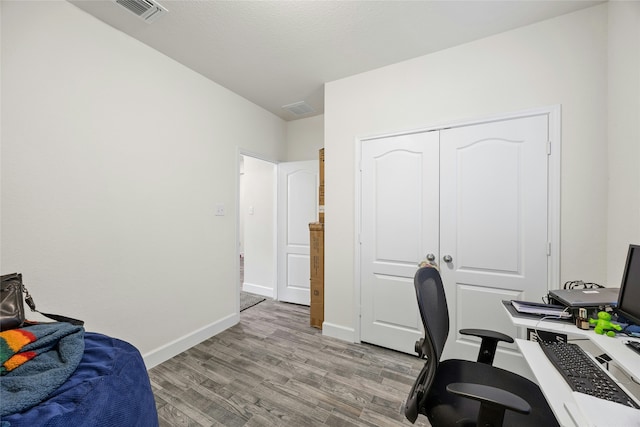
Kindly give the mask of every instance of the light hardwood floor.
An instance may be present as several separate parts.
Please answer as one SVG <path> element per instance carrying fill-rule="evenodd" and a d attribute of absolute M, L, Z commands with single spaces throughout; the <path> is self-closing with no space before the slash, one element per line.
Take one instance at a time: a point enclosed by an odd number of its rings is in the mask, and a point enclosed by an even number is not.
<path fill-rule="evenodd" d="M 404 417 L 402 411 L 407 394 L 423 363 L 417 357 L 365 344 L 353 344 L 322 336 L 321 330 L 309 327 L 309 307 L 267 300 L 242 312 L 240 323 L 181 354 L 151 369 L 149 374 L 154 392 L 161 426 L 330 426 L 339 427 L 362 426 L 390 426 L 411 425 Z M 428 426 L 426 419 L 421 415 L 415 425 Z"/>

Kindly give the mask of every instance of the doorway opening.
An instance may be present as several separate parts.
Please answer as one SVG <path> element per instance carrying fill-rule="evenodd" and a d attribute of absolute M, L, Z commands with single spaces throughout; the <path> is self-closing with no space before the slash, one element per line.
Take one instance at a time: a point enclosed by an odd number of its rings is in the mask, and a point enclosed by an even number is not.
<path fill-rule="evenodd" d="M 277 166 L 274 162 L 268 161 L 247 153 L 240 152 L 238 158 L 239 165 L 238 186 L 238 246 L 238 296 L 241 292 L 251 294 L 239 299 L 239 312 L 246 303 L 246 299 L 252 300 L 259 297 L 276 298 L 277 266 L 276 240 L 277 196 L 277 189 L 276 182 Z"/>

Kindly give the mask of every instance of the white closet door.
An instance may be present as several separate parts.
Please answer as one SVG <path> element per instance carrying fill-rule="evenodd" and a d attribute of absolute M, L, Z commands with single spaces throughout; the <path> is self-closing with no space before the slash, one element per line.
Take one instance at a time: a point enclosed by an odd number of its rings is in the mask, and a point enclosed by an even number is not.
<path fill-rule="evenodd" d="M 278 165 L 278 273 L 277 300 L 306 305 L 310 305 L 310 254 L 309 223 L 317 221 L 317 215 L 319 179 L 319 168 L 318 161 L 284 162 Z"/>
<path fill-rule="evenodd" d="M 362 141 L 361 213 L 361 340 L 370 343 L 408 353 L 413 353 L 415 341 L 423 335 L 421 319 L 418 311 L 413 281 L 417 265 L 429 253 L 438 256 L 439 225 L 438 212 L 439 171 L 438 132 L 428 132 Z"/>
<path fill-rule="evenodd" d="M 440 264 L 450 312 L 450 333 L 444 356 L 471 359 L 476 357 L 479 345 L 476 339 L 457 333 L 460 328 L 486 328 L 504 332 L 515 337 L 518 331 L 509 322 L 500 301 L 513 299 L 540 301 L 547 289 L 548 239 L 547 226 L 548 206 L 548 119 L 546 115 L 536 116 L 456 128 L 441 131 L 440 217 L 441 221 L 440 248 Z M 516 369 L 523 364 L 514 346 L 502 346 L 496 362 L 503 367 Z"/>

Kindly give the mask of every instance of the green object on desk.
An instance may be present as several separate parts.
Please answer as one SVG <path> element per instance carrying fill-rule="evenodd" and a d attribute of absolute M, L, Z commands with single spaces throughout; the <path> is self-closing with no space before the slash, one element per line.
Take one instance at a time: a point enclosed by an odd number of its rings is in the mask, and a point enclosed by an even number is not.
<path fill-rule="evenodd" d="M 611 315 L 607 312 L 601 311 L 597 313 L 598 319 L 589 319 L 589 324 L 595 324 L 595 333 L 602 335 L 606 335 L 610 337 L 614 337 L 617 331 L 623 330 L 621 326 L 611 322 Z"/>

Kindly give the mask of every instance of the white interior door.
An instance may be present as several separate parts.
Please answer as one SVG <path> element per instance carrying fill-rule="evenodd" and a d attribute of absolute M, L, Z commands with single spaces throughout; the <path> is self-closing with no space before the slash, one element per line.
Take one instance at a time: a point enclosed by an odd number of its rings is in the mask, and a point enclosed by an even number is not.
<path fill-rule="evenodd" d="M 309 223 L 317 221 L 317 215 L 319 180 L 319 161 L 284 162 L 278 165 L 278 285 L 277 300 L 306 305 L 310 305 L 310 252 Z"/>
<path fill-rule="evenodd" d="M 439 180 L 438 132 L 420 133 L 363 141 L 362 145 L 361 196 L 361 340 L 367 342 L 408 353 L 414 353 L 414 343 L 424 334 L 418 310 L 413 282 L 418 263 L 430 253 L 437 257 L 439 236 L 438 203 Z"/>
<path fill-rule="evenodd" d="M 510 324 L 500 302 L 511 299 L 540 301 L 547 289 L 548 249 L 548 119 L 546 115 L 536 116 L 441 130 L 441 149 L 440 207 L 441 211 L 440 266 L 450 311 L 450 333 L 443 357 L 475 359 L 479 345 L 476 339 L 457 333 L 460 328 L 483 328 L 501 331 L 515 337 L 518 331 Z M 495 364 L 517 371 L 523 364 L 514 346 L 501 346 Z"/>

